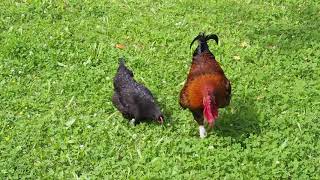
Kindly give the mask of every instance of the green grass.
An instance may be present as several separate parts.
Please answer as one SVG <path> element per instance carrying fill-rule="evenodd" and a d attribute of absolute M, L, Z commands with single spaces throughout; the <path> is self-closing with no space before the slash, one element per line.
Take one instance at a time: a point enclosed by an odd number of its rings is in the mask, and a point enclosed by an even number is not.
<path fill-rule="evenodd" d="M 320 179 L 320 77 L 320 3 L 316 1 L 253 1 L 249 0 L 219 1 L 132 1 L 25 1 L 4 0 L 0 4 L 0 178 L 55 178 L 91 178 L 95 177 L 145 179 L 202 179 L 210 177 L 232 179 L 270 178 Z M 233 90 L 232 103 L 228 108 L 222 109 L 216 126 L 206 139 L 200 140 L 198 136 L 198 128 L 190 112 L 179 107 L 178 97 L 190 65 L 192 52 L 189 48 L 190 41 L 201 31 L 219 34 L 221 45 L 210 42 L 210 46 L 232 83 Z M 157 97 L 166 115 L 167 124 L 163 126 L 153 123 L 145 123 L 132 128 L 110 103 L 113 89 L 112 80 L 120 56 L 126 57 L 128 66 L 134 71 L 137 80 L 147 85 Z M 116 49 L 115 44 L 125 44 L 125 49 Z"/>

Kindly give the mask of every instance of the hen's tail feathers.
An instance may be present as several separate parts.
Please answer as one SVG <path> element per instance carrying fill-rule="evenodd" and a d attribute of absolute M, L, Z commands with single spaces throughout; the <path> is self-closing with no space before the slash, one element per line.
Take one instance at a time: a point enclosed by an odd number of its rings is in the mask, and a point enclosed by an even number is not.
<path fill-rule="evenodd" d="M 192 46 L 195 41 L 198 41 L 199 43 L 199 44 L 197 48 L 194 53 L 195 54 L 199 54 L 205 51 L 209 50 L 209 48 L 207 42 L 207 41 L 211 39 L 215 41 L 218 45 L 219 40 L 217 35 L 215 34 L 205 35 L 205 33 L 203 32 L 201 33 L 193 39 L 193 40 L 190 45 L 190 50 Z"/>
<path fill-rule="evenodd" d="M 119 65 L 125 65 L 125 61 L 124 57 L 120 57 L 122 58 L 119 58 Z"/>
<path fill-rule="evenodd" d="M 124 73 L 126 73 L 130 75 L 132 77 L 134 76 L 132 71 L 126 67 L 125 63 L 125 59 L 126 58 L 122 57 L 118 59 L 120 60 L 119 61 L 118 74 L 119 72 Z"/>

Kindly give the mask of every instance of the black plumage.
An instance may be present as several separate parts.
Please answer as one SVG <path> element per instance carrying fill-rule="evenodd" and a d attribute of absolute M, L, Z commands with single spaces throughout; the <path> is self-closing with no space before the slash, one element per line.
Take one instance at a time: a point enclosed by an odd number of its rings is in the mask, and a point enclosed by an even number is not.
<path fill-rule="evenodd" d="M 133 123 L 136 124 L 142 121 L 147 120 L 156 120 L 161 123 L 163 122 L 163 116 L 161 112 L 159 107 L 155 101 L 153 96 L 149 89 L 135 81 L 132 71 L 128 69 L 125 65 L 124 59 L 120 57 L 119 62 L 119 66 L 116 74 L 113 80 L 114 88 L 114 93 L 112 99 L 114 106 L 122 113 L 123 117 L 130 120 L 134 119 Z"/>

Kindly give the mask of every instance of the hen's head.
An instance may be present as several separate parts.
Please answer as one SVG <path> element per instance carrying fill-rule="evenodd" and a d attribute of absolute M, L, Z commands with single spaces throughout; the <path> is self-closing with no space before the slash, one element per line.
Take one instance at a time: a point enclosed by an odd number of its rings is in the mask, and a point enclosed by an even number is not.
<path fill-rule="evenodd" d="M 138 115 L 141 119 L 149 120 L 153 120 L 158 122 L 158 123 L 162 124 L 164 120 L 164 117 L 161 111 L 159 106 L 154 102 L 150 101 L 151 102 L 139 102 L 140 106 L 140 111 Z"/>
<path fill-rule="evenodd" d="M 146 118 L 154 120 L 161 124 L 163 124 L 164 118 L 164 117 L 158 105 L 156 104 L 151 104 L 147 107 L 146 107 L 145 111 L 144 111 L 146 115 Z"/>

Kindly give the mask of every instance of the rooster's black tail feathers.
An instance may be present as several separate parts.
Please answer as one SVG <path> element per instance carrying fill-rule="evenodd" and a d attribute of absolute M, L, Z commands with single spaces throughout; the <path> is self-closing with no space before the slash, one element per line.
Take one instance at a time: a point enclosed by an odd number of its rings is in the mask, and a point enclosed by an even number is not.
<path fill-rule="evenodd" d="M 194 52 L 194 56 L 195 55 L 199 54 L 205 51 L 208 51 L 209 49 L 207 42 L 207 41 L 211 39 L 214 40 L 218 45 L 219 40 L 217 35 L 215 34 L 205 35 L 205 33 L 203 32 L 201 33 L 193 39 L 193 40 L 190 45 L 190 49 L 191 48 L 194 42 L 197 41 L 199 42 L 199 44 L 197 48 Z"/>

